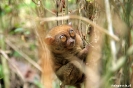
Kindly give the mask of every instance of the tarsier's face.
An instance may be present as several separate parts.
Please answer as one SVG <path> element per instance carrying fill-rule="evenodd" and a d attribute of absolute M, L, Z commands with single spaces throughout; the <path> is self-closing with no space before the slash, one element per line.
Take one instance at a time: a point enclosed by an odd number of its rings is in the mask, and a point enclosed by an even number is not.
<path fill-rule="evenodd" d="M 49 33 L 46 38 L 46 43 L 49 45 L 53 52 L 59 53 L 63 52 L 67 50 L 71 50 L 75 48 L 77 41 L 76 42 L 76 37 L 77 35 L 75 31 L 71 26 L 63 25 L 64 26 L 59 26 L 52 29 Z"/>
<path fill-rule="evenodd" d="M 67 49 L 73 49 L 75 45 L 76 39 L 75 41 L 76 35 L 76 34 L 74 30 L 70 28 L 70 30 L 69 28 L 66 32 L 62 32 L 56 35 L 55 38 L 55 44 L 57 45 L 56 49 L 58 50 Z"/>

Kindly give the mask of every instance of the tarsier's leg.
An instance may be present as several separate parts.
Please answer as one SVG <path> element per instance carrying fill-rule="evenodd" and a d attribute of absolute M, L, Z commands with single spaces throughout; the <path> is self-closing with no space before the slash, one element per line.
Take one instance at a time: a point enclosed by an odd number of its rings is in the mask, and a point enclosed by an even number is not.
<path fill-rule="evenodd" d="M 64 87 L 65 85 L 66 84 L 70 84 L 71 80 L 69 77 L 69 74 L 70 76 L 72 69 L 73 71 L 73 65 L 70 63 L 66 63 L 68 64 L 64 65 L 57 70 L 56 73 L 56 74 L 61 81 L 62 81 L 62 85 L 59 87 L 64 88 L 66 87 Z"/>
<path fill-rule="evenodd" d="M 62 77 L 60 78 L 65 79 L 63 78 L 69 76 L 72 70 L 73 70 L 73 66 L 72 63 L 66 63 L 68 64 L 64 65 L 57 70 L 56 72 L 57 76 Z"/>

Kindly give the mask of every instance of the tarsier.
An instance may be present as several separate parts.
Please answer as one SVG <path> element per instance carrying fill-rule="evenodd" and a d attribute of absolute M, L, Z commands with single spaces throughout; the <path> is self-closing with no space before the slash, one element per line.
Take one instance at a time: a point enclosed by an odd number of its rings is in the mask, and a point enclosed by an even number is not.
<path fill-rule="evenodd" d="M 85 61 L 88 51 L 88 47 L 83 48 L 83 43 L 81 38 L 77 32 L 76 34 L 76 30 L 73 29 L 72 26 L 68 25 L 62 25 L 55 27 L 50 30 L 46 36 L 45 41 L 49 48 L 50 52 L 51 52 L 53 57 L 52 60 L 54 65 L 53 66 L 54 71 L 56 75 L 62 83 L 61 86 L 61 88 L 65 88 L 65 85 L 71 85 L 76 87 L 77 88 L 81 88 L 81 84 L 84 80 L 85 78 L 85 74 L 76 66 L 72 63 L 74 60 L 77 61 L 81 66 L 81 62 L 85 63 Z"/>

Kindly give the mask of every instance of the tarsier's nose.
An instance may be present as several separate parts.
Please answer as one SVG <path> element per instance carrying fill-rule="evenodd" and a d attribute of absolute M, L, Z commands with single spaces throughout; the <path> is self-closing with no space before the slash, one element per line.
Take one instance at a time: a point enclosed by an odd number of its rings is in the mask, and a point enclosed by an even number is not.
<path fill-rule="evenodd" d="M 74 41 L 72 41 L 71 40 L 70 45 L 74 45 Z"/>
<path fill-rule="evenodd" d="M 67 42 L 67 47 L 68 49 L 72 49 L 75 45 L 75 39 L 71 38 L 69 38 Z"/>
<path fill-rule="evenodd" d="M 70 37 L 69 43 L 70 41 L 69 45 L 71 46 L 74 46 L 75 42 L 75 40 L 71 38 Z"/>

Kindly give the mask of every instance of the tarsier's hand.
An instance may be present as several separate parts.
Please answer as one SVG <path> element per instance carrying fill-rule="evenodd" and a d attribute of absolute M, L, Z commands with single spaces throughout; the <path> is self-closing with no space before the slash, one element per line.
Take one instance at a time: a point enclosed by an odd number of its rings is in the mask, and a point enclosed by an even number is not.
<path fill-rule="evenodd" d="M 89 48 L 91 46 L 87 45 L 86 47 L 79 52 L 78 57 L 84 59 L 82 58 L 86 58 L 87 54 L 88 54 Z"/>

